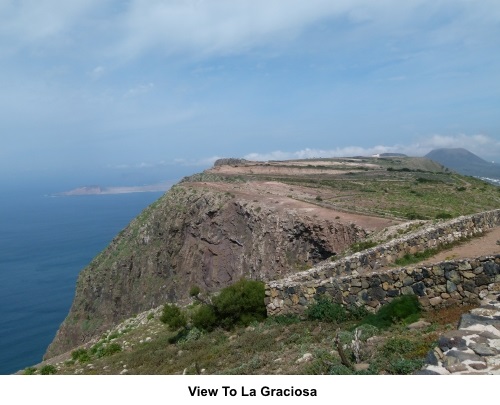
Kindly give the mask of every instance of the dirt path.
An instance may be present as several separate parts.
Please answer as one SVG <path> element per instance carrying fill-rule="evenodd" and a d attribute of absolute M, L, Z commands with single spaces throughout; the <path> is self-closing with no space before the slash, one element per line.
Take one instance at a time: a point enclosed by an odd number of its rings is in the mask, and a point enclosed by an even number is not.
<path fill-rule="evenodd" d="M 500 227 L 497 227 L 492 230 L 487 232 L 484 236 L 475 238 L 468 242 L 447 250 L 445 250 L 426 260 L 425 263 L 434 263 L 449 260 L 478 257 L 484 255 L 500 254 L 500 245 L 496 244 L 499 239 L 500 241 Z"/>

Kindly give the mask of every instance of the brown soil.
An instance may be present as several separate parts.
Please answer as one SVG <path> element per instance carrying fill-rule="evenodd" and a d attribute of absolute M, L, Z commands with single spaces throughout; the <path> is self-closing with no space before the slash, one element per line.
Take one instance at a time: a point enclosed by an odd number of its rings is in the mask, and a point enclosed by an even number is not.
<path fill-rule="evenodd" d="M 497 243 L 500 239 L 500 226 L 488 232 L 485 235 L 471 240 L 453 248 L 445 250 L 426 260 L 425 263 L 433 263 L 448 260 L 452 260 L 477 257 L 485 255 L 500 254 L 500 247 Z"/>
<path fill-rule="evenodd" d="M 291 186 L 283 183 L 272 181 L 253 181 L 242 184 L 236 183 L 213 182 L 208 184 L 202 183 L 190 183 L 190 186 L 201 188 L 208 187 L 233 194 L 236 198 L 257 203 L 261 206 L 266 206 L 271 207 L 278 212 L 283 211 L 295 211 L 302 216 L 308 216 L 317 220 L 326 219 L 330 220 L 335 219 L 337 223 L 346 224 L 355 224 L 366 230 L 375 231 L 400 223 L 400 221 L 391 219 L 352 213 L 324 206 L 321 200 L 316 200 L 317 197 L 328 198 L 328 194 L 324 191 L 295 185 Z"/>

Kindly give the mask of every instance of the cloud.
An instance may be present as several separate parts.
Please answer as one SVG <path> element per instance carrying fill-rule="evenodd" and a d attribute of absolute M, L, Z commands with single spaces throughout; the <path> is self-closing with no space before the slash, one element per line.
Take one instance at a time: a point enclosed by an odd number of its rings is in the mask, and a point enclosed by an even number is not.
<path fill-rule="evenodd" d="M 30 0 L 16 1 L 0 0 L 0 33 L 4 36 L 14 37 L 17 43 L 35 42 L 61 35 L 73 27 L 86 15 L 95 9 L 101 2 L 97 0 L 74 0 L 61 2 L 60 0 Z"/>
<path fill-rule="evenodd" d="M 464 148 L 484 158 L 491 158 L 500 157 L 500 141 L 484 134 L 470 135 L 461 134 L 457 135 L 433 135 L 429 137 L 423 138 L 418 141 L 408 145 L 398 144 L 390 146 L 384 145 L 379 145 L 371 147 L 363 147 L 351 146 L 325 150 L 321 149 L 312 149 L 308 148 L 297 151 L 289 152 L 279 150 L 267 153 L 250 153 L 243 157 L 249 160 L 265 161 L 272 160 L 286 160 L 297 159 L 339 157 L 358 156 L 369 156 L 382 153 L 402 153 L 412 156 L 423 156 L 433 149 L 442 148 Z"/>
<path fill-rule="evenodd" d="M 155 84 L 151 83 L 147 83 L 149 84 L 142 84 L 129 89 L 126 93 L 124 97 L 133 97 L 144 94 L 148 93 L 153 90 Z"/>
<path fill-rule="evenodd" d="M 128 8 L 120 19 L 120 25 L 125 37 L 120 48 L 124 54 L 136 55 L 149 50 L 161 48 L 168 53 L 193 52 L 197 55 L 238 54 L 256 47 L 290 42 L 312 27 L 336 19 L 340 21 L 347 31 L 358 29 L 363 33 L 362 39 L 366 41 L 366 33 L 379 38 L 384 35 L 411 36 L 416 27 L 425 27 L 425 39 L 431 39 L 437 43 L 454 42 L 473 39 L 488 26 L 499 21 L 498 5 L 492 1 L 472 2 L 465 0 L 442 0 L 438 2 L 427 0 L 383 0 L 375 2 L 371 0 L 286 0 L 192 0 L 182 1 L 132 0 Z"/>
<path fill-rule="evenodd" d="M 93 69 L 92 70 L 89 75 L 93 80 L 97 80 L 99 79 L 105 74 L 106 70 L 103 66 L 98 66 Z"/>

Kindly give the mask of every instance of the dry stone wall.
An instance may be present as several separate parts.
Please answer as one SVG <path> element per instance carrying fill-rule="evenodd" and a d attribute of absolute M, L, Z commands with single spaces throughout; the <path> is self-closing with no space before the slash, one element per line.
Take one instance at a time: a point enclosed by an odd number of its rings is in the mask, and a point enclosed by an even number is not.
<path fill-rule="evenodd" d="M 456 304 L 462 302 L 473 303 L 478 301 L 492 283 L 500 282 L 500 255 L 444 262 L 431 265 L 392 269 L 384 267 L 408 253 L 414 253 L 445 244 L 481 233 L 500 224 L 500 209 L 469 216 L 462 217 L 430 227 L 418 232 L 334 262 L 324 263 L 304 272 L 298 273 L 285 279 L 269 282 L 266 286 L 266 302 L 268 314 L 272 315 L 292 313 L 301 313 L 321 295 L 325 294 L 332 297 L 336 303 L 347 305 L 362 305 L 375 311 L 381 305 L 401 295 L 416 294 L 424 308 Z"/>

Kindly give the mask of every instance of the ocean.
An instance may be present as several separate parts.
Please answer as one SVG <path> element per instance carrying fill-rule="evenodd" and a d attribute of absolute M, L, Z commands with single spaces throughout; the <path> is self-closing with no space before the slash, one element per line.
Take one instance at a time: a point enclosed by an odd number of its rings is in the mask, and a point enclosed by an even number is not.
<path fill-rule="evenodd" d="M 0 201 L 0 374 L 10 374 L 40 362 L 47 347 L 53 339 L 58 328 L 68 313 L 73 299 L 78 274 L 96 255 L 106 247 L 115 235 L 146 207 L 161 196 L 162 192 L 61 197 L 49 197 L 39 189 L 24 191 L 14 190 L 4 192 Z"/>

